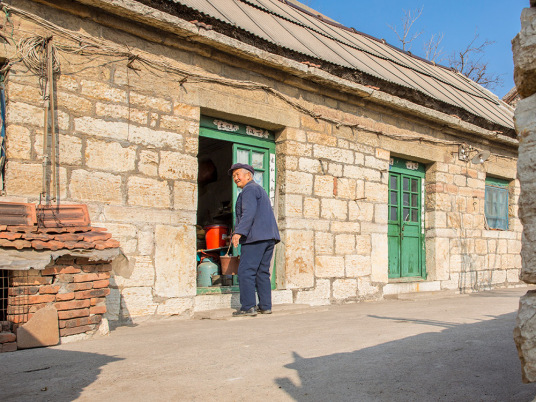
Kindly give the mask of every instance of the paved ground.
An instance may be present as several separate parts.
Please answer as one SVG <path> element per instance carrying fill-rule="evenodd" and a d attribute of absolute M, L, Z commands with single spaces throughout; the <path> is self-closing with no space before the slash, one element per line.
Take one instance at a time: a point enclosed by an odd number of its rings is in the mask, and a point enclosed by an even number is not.
<path fill-rule="evenodd" d="M 219 320 L 183 320 L 173 319 L 151 320 L 133 327 L 120 327 L 106 337 L 48 348 L 21 351 L 0 355 L 0 401 L 66 401 L 70 400 L 93 401 L 356 401 L 531 401 L 536 395 L 536 384 L 522 384 L 519 363 L 512 335 L 519 298 L 527 288 L 486 292 L 439 299 L 411 301 L 394 300 L 317 308 L 275 310 L 273 315 Z"/>

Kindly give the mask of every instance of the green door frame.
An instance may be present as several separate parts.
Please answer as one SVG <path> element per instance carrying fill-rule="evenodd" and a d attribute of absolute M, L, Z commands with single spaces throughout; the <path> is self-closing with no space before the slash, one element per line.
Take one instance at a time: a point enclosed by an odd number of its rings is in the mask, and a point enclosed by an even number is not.
<path fill-rule="evenodd" d="M 275 180 L 276 176 L 275 157 L 275 136 L 272 132 L 262 129 L 238 123 L 231 122 L 221 119 L 201 116 L 199 136 L 233 143 L 233 163 L 237 163 L 237 150 L 246 150 L 250 151 L 249 164 L 251 164 L 251 154 L 255 151 L 264 153 L 263 162 L 264 169 L 255 169 L 266 173 L 263 177 L 263 186 L 270 198 L 273 207 L 275 207 Z M 235 206 L 237 197 L 239 193 L 236 185 L 233 185 L 232 192 L 233 197 L 232 204 L 233 227 L 235 223 Z M 219 287 L 209 288 L 198 288 L 197 294 L 219 293 L 223 290 Z M 271 278 L 272 289 L 276 289 L 275 271 L 276 273 L 275 258 Z M 240 290 L 236 285 L 231 287 L 230 291 L 235 292 Z M 234 255 L 239 254 L 239 250 L 233 250 Z"/>
<path fill-rule="evenodd" d="M 425 168 L 423 164 L 393 157 L 390 162 L 388 213 L 388 237 L 389 279 L 402 278 L 413 278 L 426 279 L 425 245 L 424 226 L 424 188 Z"/>

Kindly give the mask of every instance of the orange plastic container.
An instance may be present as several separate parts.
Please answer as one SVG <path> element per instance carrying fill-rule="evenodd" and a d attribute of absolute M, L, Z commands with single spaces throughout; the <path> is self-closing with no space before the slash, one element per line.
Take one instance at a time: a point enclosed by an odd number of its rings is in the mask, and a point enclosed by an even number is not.
<path fill-rule="evenodd" d="M 214 224 L 216 225 L 210 225 L 205 227 L 205 231 L 206 249 L 214 249 L 226 246 L 227 233 L 228 227 L 225 225 L 220 225 Z"/>

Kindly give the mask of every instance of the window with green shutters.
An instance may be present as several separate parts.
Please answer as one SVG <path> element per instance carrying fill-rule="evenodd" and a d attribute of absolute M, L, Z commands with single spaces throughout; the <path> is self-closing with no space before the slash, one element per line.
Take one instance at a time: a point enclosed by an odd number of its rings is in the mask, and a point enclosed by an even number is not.
<path fill-rule="evenodd" d="M 492 229 L 508 230 L 508 212 L 509 192 L 508 190 L 509 182 L 505 180 L 491 177 L 487 177 L 485 184 L 485 215 L 488 227 Z"/>

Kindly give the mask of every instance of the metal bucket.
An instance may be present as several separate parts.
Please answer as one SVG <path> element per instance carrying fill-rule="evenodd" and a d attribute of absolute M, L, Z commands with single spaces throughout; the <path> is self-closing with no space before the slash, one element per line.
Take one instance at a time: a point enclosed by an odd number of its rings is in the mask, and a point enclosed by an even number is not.
<path fill-rule="evenodd" d="M 239 260 L 240 256 L 235 256 L 223 255 L 225 256 L 220 256 L 220 262 L 222 273 L 222 275 L 236 275 L 238 272 Z"/>

